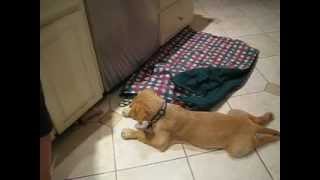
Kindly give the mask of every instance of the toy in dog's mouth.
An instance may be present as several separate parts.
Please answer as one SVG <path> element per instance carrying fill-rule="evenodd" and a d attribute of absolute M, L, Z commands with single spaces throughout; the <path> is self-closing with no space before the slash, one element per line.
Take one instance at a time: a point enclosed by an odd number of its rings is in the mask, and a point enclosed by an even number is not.
<path fill-rule="evenodd" d="M 136 123 L 135 126 L 136 129 L 145 129 L 149 126 L 149 122 L 148 121 L 144 121 L 141 123 Z"/>

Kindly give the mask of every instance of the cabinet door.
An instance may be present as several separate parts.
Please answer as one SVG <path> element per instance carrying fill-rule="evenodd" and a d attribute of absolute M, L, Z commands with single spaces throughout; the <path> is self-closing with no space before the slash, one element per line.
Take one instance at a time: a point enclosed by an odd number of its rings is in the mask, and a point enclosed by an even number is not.
<path fill-rule="evenodd" d="M 63 131 L 75 121 L 101 98 L 103 93 L 100 76 L 97 65 L 95 54 L 93 49 L 86 18 L 84 12 L 79 10 L 64 17 L 41 29 L 40 40 L 41 51 L 40 54 L 40 74 L 47 105 L 55 127 L 59 134 Z"/>

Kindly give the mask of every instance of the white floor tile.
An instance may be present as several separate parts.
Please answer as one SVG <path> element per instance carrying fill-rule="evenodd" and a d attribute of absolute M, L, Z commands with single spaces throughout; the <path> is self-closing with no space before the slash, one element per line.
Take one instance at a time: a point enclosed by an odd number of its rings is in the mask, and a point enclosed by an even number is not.
<path fill-rule="evenodd" d="M 202 6 L 198 1 L 194 0 L 193 0 L 194 10 L 194 14 L 201 15 L 205 16 L 206 14 L 206 12 L 205 12 L 203 7 Z"/>
<path fill-rule="evenodd" d="M 262 4 L 270 10 L 276 13 L 280 14 L 280 0 L 260 0 L 261 4 Z"/>
<path fill-rule="evenodd" d="M 185 158 L 181 159 L 171 161 L 165 162 L 164 162 L 157 164 L 150 165 L 142 167 L 135 168 L 121 171 L 118 171 L 118 180 L 192 180 L 192 175 L 189 169 L 187 162 Z"/>
<path fill-rule="evenodd" d="M 266 85 L 265 92 L 266 92 L 270 93 L 274 95 L 280 96 L 280 85 L 274 84 L 276 83 L 270 83 L 270 82 Z"/>
<path fill-rule="evenodd" d="M 236 96 L 246 94 L 252 93 L 259 92 L 264 90 L 267 83 L 267 81 L 261 76 L 257 70 L 254 70 L 246 83 L 242 88 L 235 92 L 232 96 Z"/>
<path fill-rule="evenodd" d="M 116 177 L 115 172 L 110 173 L 102 174 L 97 175 L 89 176 L 81 178 L 77 178 L 76 180 L 116 180 Z"/>
<path fill-rule="evenodd" d="M 232 7 L 220 6 L 222 7 L 216 6 L 210 7 L 206 6 L 208 7 L 204 7 L 209 17 L 216 18 L 224 22 L 225 22 L 234 18 L 244 17 L 246 15 L 237 7 Z"/>
<path fill-rule="evenodd" d="M 262 159 L 271 173 L 272 176 L 274 180 L 280 180 L 280 142 L 275 142 L 277 143 L 274 143 L 267 145 L 264 147 L 257 150 Z"/>
<path fill-rule="evenodd" d="M 216 151 L 212 152 L 203 154 L 189 157 L 190 164 L 194 175 L 196 180 L 211 180 L 215 179 L 222 180 L 238 180 L 242 179 L 249 180 L 272 180 L 262 163 L 255 152 L 247 157 L 245 157 L 238 159 L 234 159 L 229 156 L 225 151 Z"/>
<path fill-rule="evenodd" d="M 239 16 L 239 17 L 230 18 L 223 22 L 223 27 L 226 33 L 231 37 L 235 37 L 249 35 L 262 33 L 263 32 L 252 20 L 248 18 L 243 16 Z"/>
<path fill-rule="evenodd" d="M 244 3 L 239 5 L 239 9 L 248 17 L 252 18 L 257 17 L 263 17 L 267 15 L 273 14 L 274 13 L 270 8 L 266 7 L 263 3 L 258 0 L 253 1 L 255 2 L 248 3 Z"/>
<path fill-rule="evenodd" d="M 280 15 L 276 14 L 267 14 L 269 15 L 265 15 L 260 17 L 257 16 L 249 18 L 253 20 L 253 21 L 257 26 L 260 29 L 264 32 L 270 32 L 279 31 L 280 29 Z"/>
<path fill-rule="evenodd" d="M 217 21 L 215 20 L 214 20 L 204 28 L 203 27 L 202 32 L 210 33 L 211 34 L 215 36 L 228 37 L 228 35 L 225 31 L 223 26 L 220 25 L 222 24 L 217 24 L 213 21 Z"/>
<path fill-rule="evenodd" d="M 278 43 L 265 34 L 258 34 L 254 35 L 251 35 L 239 37 L 236 38 L 239 39 L 245 42 L 251 46 L 259 50 L 260 51 L 259 58 L 269 57 L 271 56 L 280 55 L 280 47 L 279 43 Z"/>
<path fill-rule="evenodd" d="M 232 7 L 218 6 L 220 5 L 216 6 L 207 6 L 206 5 L 205 10 L 210 18 L 214 19 L 215 21 L 220 23 L 211 24 L 211 29 L 216 29 L 224 32 L 227 36 L 234 37 L 248 35 L 252 34 L 263 33 L 262 32 L 255 23 L 244 15 L 244 14 L 239 8 L 231 6 Z"/>
<path fill-rule="evenodd" d="M 274 128 L 279 130 L 280 128 L 280 97 L 271 94 L 266 92 L 260 92 L 262 93 L 244 95 L 242 96 L 231 97 L 228 101 L 232 109 L 240 109 L 248 112 L 258 116 L 258 115 L 262 115 L 266 112 L 273 112 L 275 116 L 275 120 L 270 123 L 268 127 Z"/>
<path fill-rule="evenodd" d="M 272 56 L 274 57 L 264 58 L 257 62 L 257 68 L 269 82 L 276 83 L 274 84 L 280 85 L 280 56 Z"/>
<path fill-rule="evenodd" d="M 276 41 L 280 44 L 280 31 L 275 31 L 277 32 L 273 32 L 267 33 L 268 36 L 272 38 L 272 39 Z"/>
<path fill-rule="evenodd" d="M 55 150 L 55 154 L 58 159 L 62 156 L 65 156 L 55 167 L 53 179 L 58 180 L 65 178 L 72 178 L 81 176 L 85 176 L 114 170 L 114 161 L 111 129 L 106 126 L 102 126 L 98 124 L 88 124 L 70 133 L 69 137 L 65 137 Z"/>

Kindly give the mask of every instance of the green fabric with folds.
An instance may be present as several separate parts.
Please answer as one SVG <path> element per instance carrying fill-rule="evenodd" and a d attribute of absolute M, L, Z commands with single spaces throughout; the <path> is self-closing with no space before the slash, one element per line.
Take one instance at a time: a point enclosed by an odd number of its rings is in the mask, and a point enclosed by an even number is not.
<path fill-rule="evenodd" d="M 244 84 L 247 79 L 250 72 L 251 68 L 243 70 L 239 69 L 235 69 L 219 68 L 210 67 L 208 68 L 203 68 L 195 69 L 188 71 L 180 73 L 173 77 L 172 80 L 175 84 L 177 88 L 188 92 L 189 96 L 181 96 L 176 98 L 183 102 L 193 110 L 208 110 L 215 106 L 236 90 L 240 88 Z"/>

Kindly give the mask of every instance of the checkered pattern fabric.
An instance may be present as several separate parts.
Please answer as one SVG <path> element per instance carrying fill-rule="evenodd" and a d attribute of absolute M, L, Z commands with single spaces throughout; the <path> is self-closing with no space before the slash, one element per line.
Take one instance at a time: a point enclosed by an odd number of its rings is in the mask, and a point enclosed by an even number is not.
<path fill-rule="evenodd" d="M 184 103 L 175 101 L 175 97 L 184 95 L 188 92 L 184 92 L 176 88 L 174 84 L 170 79 L 178 73 L 190 70 L 197 68 L 216 67 L 246 69 L 250 67 L 253 62 L 258 58 L 258 50 L 251 47 L 242 41 L 224 37 L 219 37 L 208 33 L 200 32 L 196 32 L 189 27 L 183 29 L 183 30 L 167 43 L 158 50 L 151 58 L 147 60 L 143 67 L 137 72 L 132 75 L 125 85 L 121 92 L 121 95 L 127 97 L 131 97 L 144 89 L 149 88 L 153 89 L 160 96 L 166 99 L 167 102 L 179 104 L 183 104 Z"/>

